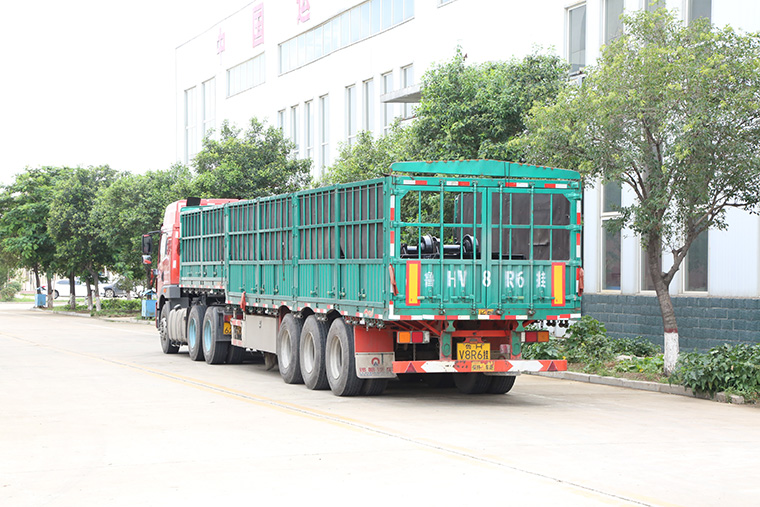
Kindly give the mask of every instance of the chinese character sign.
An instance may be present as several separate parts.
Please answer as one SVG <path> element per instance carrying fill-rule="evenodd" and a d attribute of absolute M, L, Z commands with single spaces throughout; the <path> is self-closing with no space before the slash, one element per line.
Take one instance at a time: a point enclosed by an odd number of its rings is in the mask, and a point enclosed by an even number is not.
<path fill-rule="evenodd" d="M 253 48 L 264 43 L 264 7 L 263 2 L 253 7 Z"/>
<path fill-rule="evenodd" d="M 310 19 L 310 7 L 309 0 L 296 0 L 298 7 L 297 19 L 297 23 L 305 22 Z"/>

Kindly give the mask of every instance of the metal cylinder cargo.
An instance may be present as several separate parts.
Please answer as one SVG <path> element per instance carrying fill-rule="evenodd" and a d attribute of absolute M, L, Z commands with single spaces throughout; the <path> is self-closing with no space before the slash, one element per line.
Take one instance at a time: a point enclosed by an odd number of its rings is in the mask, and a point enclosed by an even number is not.
<path fill-rule="evenodd" d="M 567 320 L 579 318 L 583 285 L 581 261 L 581 182 L 577 172 L 489 160 L 394 163 L 387 177 L 250 200 L 190 199 L 169 204 L 161 230 L 158 256 L 156 324 L 164 353 L 174 353 L 187 344 L 191 358 L 213 364 L 241 362 L 247 353 L 262 354 L 267 367 L 277 367 L 286 383 L 305 383 L 309 389 L 330 389 L 338 396 L 381 394 L 391 378 L 425 380 L 434 385 L 453 384 L 464 393 L 506 394 L 521 372 L 566 370 L 566 360 L 522 360 L 521 350 L 524 342 L 547 341 L 550 333 L 530 324 L 567 325 Z M 145 254 L 153 247 L 148 239 Z"/>

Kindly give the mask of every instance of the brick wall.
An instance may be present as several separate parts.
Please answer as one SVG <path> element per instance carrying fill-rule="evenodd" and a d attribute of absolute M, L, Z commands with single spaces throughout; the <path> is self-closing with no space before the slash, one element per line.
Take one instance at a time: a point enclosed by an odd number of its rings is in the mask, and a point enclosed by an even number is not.
<path fill-rule="evenodd" d="M 681 351 L 705 350 L 724 343 L 760 343 L 760 299 L 673 296 L 672 300 L 675 308 L 680 340 Z M 660 345 L 664 342 L 661 313 L 655 296 L 583 294 L 582 313 L 591 316 L 604 323 L 610 336 L 618 338 L 633 338 L 640 336 Z"/>

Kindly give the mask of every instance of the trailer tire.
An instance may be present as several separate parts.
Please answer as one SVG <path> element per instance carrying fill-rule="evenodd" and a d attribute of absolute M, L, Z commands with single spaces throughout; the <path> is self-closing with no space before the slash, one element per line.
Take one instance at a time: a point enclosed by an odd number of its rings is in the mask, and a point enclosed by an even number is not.
<path fill-rule="evenodd" d="M 316 316 L 312 315 L 305 320 L 301 333 L 300 340 L 300 354 L 299 358 L 302 377 L 307 388 L 313 390 L 324 390 L 329 388 L 329 384 L 327 379 L 325 363 L 325 347 L 328 330 L 327 323 L 317 320 Z"/>
<path fill-rule="evenodd" d="M 302 319 L 295 318 L 292 314 L 288 313 L 282 319 L 278 333 L 276 343 L 279 371 L 284 381 L 289 384 L 299 384 L 303 383 L 303 379 L 300 368 L 299 359 L 299 349 L 300 337 L 302 326 Z"/>
<path fill-rule="evenodd" d="M 179 345 L 170 339 L 169 332 L 169 314 L 170 312 L 168 304 L 164 304 L 161 310 L 159 318 L 159 333 L 160 341 L 163 353 L 168 354 L 176 354 L 179 350 Z"/>
<path fill-rule="evenodd" d="M 490 376 L 490 384 L 487 390 L 487 393 L 492 394 L 505 394 L 511 390 L 516 380 L 516 376 Z"/>
<path fill-rule="evenodd" d="M 345 323 L 342 318 L 338 318 L 333 321 L 328 332 L 325 350 L 325 363 L 328 381 L 333 394 L 340 396 L 354 396 L 360 394 L 363 382 L 356 374 L 353 328 Z"/>
<path fill-rule="evenodd" d="M 471 372 L 469 373 L 462 373 L 454 374 L 454 382 L 458 390 L 466 394 L 482 394 L 486 392 L 491 382 L 491 379 L 482 373 Z"/>
<path fill-rule="evenodd" d="M 235 346 L 230 343 L 229 346 L 226 358 L 226 364 L 241 364 L 245 353 L 245 349 L 241 347 Z"/>
<path fill-rule="evenodd" d="M 389 380 L 388 378 L 373 378 L 371 379 L 364 379 L 362 387 L 360 393 L 363 396 L 377 396 L 382 394 L 386 388 L 388 384 Z"/>
<path fill-rule="evenodd" d="M 229 346 L 229 342 L 218 341 L 221 337 L 223 333 L 223 323 L 220 323 L 219 315 L 223 313 L 223 309 L 219 307 L 209 307 L 205 313 L 203 321 L 202 339 L 203 349 L 203 355 L 207 364 L 223 364 L 227 357 Z"/>
<path fill-rule="evenodd" d="M 194 361 L 199 361 L 204 360 L 203 347 L 203 336 L 202 332 L 203 328 L 203 322 L 207 308 L 205 304 L 200 303 L 193 306 L 189 314 L 187 321 L 187 339 L 190 358 Z"/>

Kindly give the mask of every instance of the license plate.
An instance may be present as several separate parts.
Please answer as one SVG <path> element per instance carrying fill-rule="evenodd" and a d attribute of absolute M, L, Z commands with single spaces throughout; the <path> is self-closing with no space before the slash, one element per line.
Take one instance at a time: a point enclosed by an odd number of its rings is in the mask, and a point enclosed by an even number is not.
<path fill-rule="evenodd" d="M 457 360 L 490 360 L 490 344 L 486 343 L 457 343 Z"/>
<path fill-rule="evenodd" d="M 226 335 L 230 335 L 231 333 L 231 324 L 228 322 L 224 322 L 223 327 L 223 334 Z"/>

